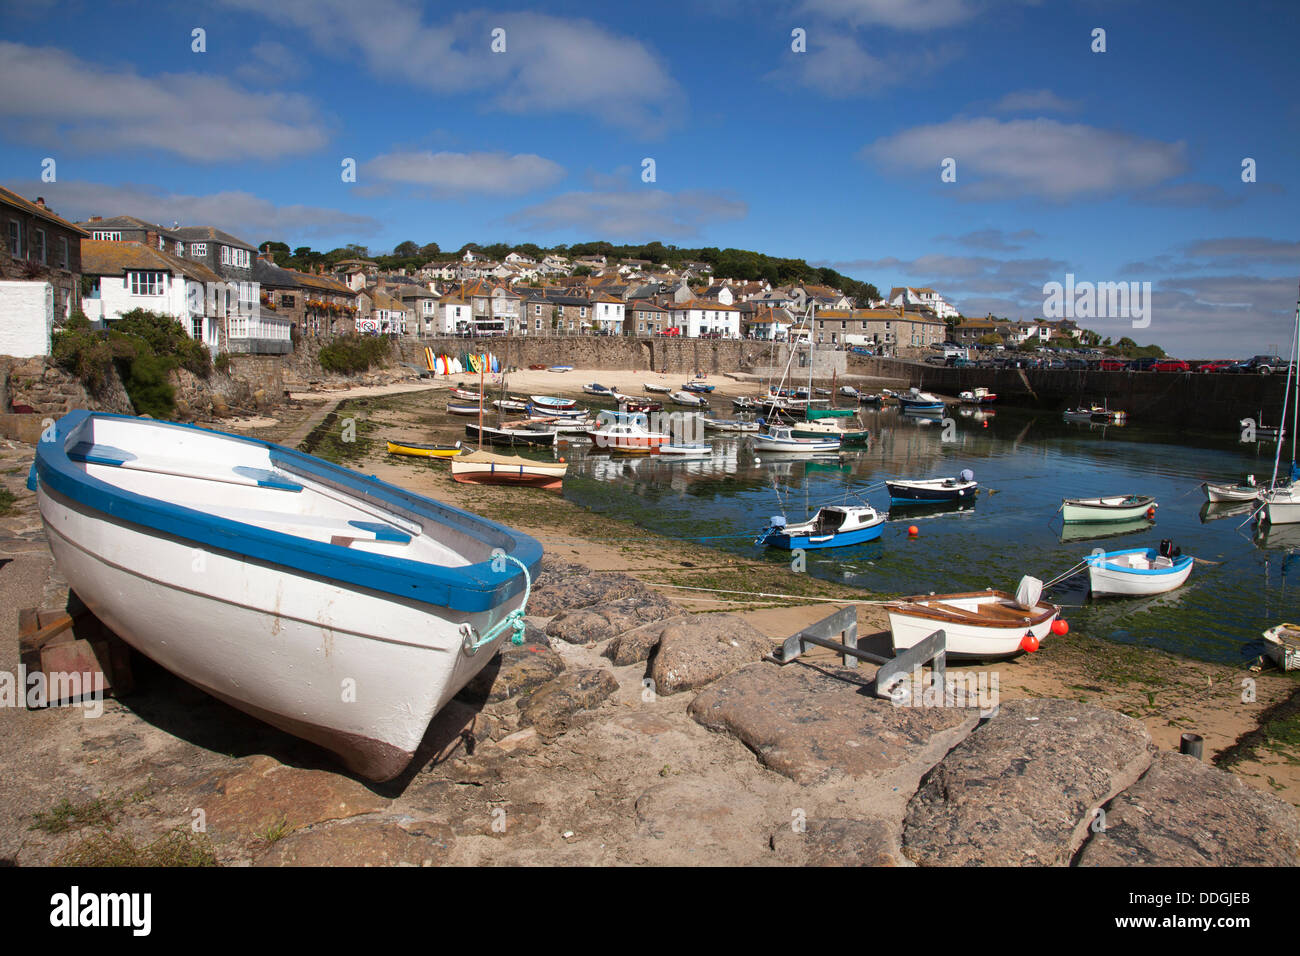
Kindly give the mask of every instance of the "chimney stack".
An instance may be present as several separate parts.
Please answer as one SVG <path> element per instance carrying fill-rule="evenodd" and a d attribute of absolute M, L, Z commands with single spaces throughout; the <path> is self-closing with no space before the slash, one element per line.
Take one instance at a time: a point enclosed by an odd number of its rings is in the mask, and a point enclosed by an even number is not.
<path fill-rule="evenodd" d="M 94 222 L 98 222 L 102 221 L 102 216 L 93 216 L 87 221 Z"/>
<path fill-rule="evenodd" d="M 44 210 L 46 207 L 44 197 L 36 197 L 35 204 Z"/>

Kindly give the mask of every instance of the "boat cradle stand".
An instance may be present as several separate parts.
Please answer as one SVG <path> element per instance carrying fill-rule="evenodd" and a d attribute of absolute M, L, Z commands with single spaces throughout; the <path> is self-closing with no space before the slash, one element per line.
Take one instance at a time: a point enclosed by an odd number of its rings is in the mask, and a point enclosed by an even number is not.
<path fill-rule="evenodd" d="M 872 687 L 876 697 L 904 702 L 910 692 L 905 681 L 916 670 L 927 665 L 931 668 L 932 687 L 944 687 L 946 678 L 946 636 L 943 629 L 936 630 L 916 644 L 893 657 L 885 657 L 858 648 L 857 606 L 848 606 L 804 628 L 784 641 L 782 648 L 770 655 L 769 659 L 783 666 L 799 658 L 812 646 L 825 647 L 840 654 L 845 668 L 856 668 L 858 659 L 880 664 Z"/>

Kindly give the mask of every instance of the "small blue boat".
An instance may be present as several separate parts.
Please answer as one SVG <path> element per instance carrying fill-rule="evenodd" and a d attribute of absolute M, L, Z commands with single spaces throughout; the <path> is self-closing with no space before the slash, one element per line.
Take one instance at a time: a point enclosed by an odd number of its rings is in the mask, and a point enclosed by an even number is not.
<path fill-rule="evenodd" d="M 906 394 L 899 394 L 897 398 L 903 411 L 914 412 L 943 412 L 946 406 L 944 402 L 936 396 L 927 392 L 922 392 L 914 387 Z"/>
<path fill-rule="evenodd" d="M 715 386 L 699 381 L 692 381 L 682 386 L 683 390 L 700 393 L 711 393 L 715 390 Z"/>
<path fill-rule="evenodd" d="M 880 538 L 886 518 L 869 505 L 857 506 L 823 506 L 810 520 L 789 526 L 783 516 L 772 516 L 770 525 L 754 543 L 786 550 L 844 547 L 863 543 Z"/>

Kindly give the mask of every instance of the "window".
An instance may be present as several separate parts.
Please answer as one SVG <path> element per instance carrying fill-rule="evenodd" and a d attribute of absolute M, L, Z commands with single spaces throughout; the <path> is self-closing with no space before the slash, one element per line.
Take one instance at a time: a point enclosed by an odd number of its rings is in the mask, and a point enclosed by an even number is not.
<path fill-rule="evenodd" d="M 178 240 L 175 244 L 175 254 L 178 256 L 184 256 L 184 243 Z"/>
<path fill-rule="evenodd" d="M 10 220 L 8 224 L 8 243 L 10 255 L 15 258 L 20 258 L 22 254 L 21 227 L 21 223 L 16 220 Z"/>
<path fill-rule="evenodd" d="M 542 313 L 542 304 L 535 304 L 535 315 L 539 317 Z"/>
<path fill-rule="evenodd" d="M 60 256 L 59 263 L 62 268 L 66 269 L 70 267 L 69 244 L 66 236 L 60 236 Z"/>
<path fill-rule="evenodd" d="M 129 272 L 128 281 L 132 295 L 151 296 L 163 295 L 165 286 L 165 274 L 161 272 Z"/>
<path fill-rule="evenodd" d="M 158 238 L 158 247 L 160 251 L 165 251 L 165 245 L 166 241 L 164 237 L 160 236 Z"/>
<path fill-rule="evenodd" d="M 541 318 L 537 318 L 535 324 L 536 330 L 541 331 L 543 324 Z"/>
<path fill-rule="evenodd" d="M 587 307 L 580 307 L 579 314 L 580 318 L 586 318 L 587 314 Z"/>
<path fill-rule="evenodd" d="M 191 246 L 191 256 L 197 258 L 206 258 L 207 254 L 206 247 L 206 243 L 193 243 Z"/>
<path fill-rule="evenodd" d="M 229 265 L 231 261 L 231 251 L 230 247 L 222 245 L 221 248 L 221 263 L 224 265 Z"/>
<path fill-rule="evenodd" d="M 41 229 L 35 229 L 35 240 L 30 251 L 34 254 L 32 257 L 44 265 L 47 260 L 46 235 L 45 230 Z"/>
<path fill-rule="evenodd" d="M 93 231 L 92 238 L 96 240 L 109 241 L 121 241 L 121 235 L 120 231 Z"/>
<path fill-rule="evenodd" d="M 203 319 L 201 315 L 191 316 L 190 332 L 191 337 L 197 341 L 203 341 Z"/>

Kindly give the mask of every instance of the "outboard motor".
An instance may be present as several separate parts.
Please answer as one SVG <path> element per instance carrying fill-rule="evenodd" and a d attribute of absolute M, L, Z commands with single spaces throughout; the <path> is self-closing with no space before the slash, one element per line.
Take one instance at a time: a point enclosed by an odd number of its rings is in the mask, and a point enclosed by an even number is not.
<path fill-rule="evenodd" d="M 1177 560 L 1181 555 L 1181 548 L 1174 545 L 1171 539 L 1162 539 L 1159 550 L 1160 556 L 1173 560 Z"/>
<path fill-rule="evenodd" d="M 782 515 L 771 516 L 769 527 L 765 529 L 755 540 L 755 544 L 762 544 L 774 533 L 780 533 L 784 531 L 787 521 L 786 517 Z"/>
<path fill-rule="evenodd" d="M 969 482 L 974 481 L 975 475 L 971 469 L 965 469 L 960 472 L 960 477 L 963 482 Z"/>

